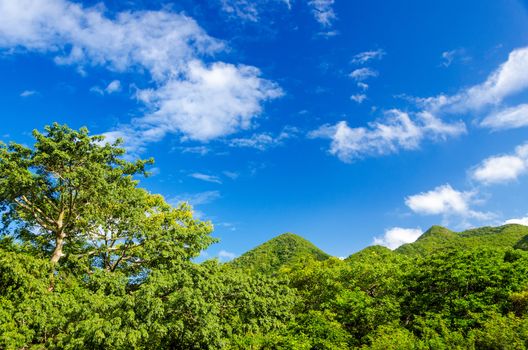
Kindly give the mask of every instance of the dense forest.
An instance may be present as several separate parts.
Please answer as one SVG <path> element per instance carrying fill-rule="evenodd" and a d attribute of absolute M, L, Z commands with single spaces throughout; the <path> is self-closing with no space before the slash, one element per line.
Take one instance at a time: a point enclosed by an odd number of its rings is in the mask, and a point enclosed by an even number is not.
<path fill-rule="evenodd" d="M 393 251 L 381 246 L 369 247 L 342 260 L 328 255 L 303 238 L 291 233 L 280 235 L 226 264 L 211 260 L 199 263 L 195 260 L 201 252 L 216 241 L 211 223 L 196 219 L 190 206 L 185 202 L 175 207 L 168 204 L 161 195 L 151 194 L 140 186 L 141 176 L 147 176 L 151 160 L 130 161 L 119 142 L 105 143 L 103 136 L 93 136 L 85 129 L 74 130 L 54 123 L 42 132 L 34 131 L 35 144 L 30 146 L 13 143 L 0 145 L 0 203 L 2 214 L 0 249 L 0 348 L 5 349 L 429 349 L 526 349 L 528 342 L 528 227 L 519 225 L 486 227 L 457 233 L 435 225 L 413 243 L 404 245 Z"/>

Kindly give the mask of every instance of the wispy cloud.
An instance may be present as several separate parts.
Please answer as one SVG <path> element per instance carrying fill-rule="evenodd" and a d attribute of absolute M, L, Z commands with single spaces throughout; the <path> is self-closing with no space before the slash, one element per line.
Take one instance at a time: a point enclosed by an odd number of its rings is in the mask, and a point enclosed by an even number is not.
<path fill-rule="evenodd" d="M 349 76 L 359 82 L 361 82 L 369 78 L 377 77 L 379 74 L 378 72 L 370 68 L 366 67 L 364 68 L 359 68 L 353 71 L 349 74 Z"/>
<path fill-rule="evenodd" d="M 480 124 L 482 127 L 489 128 L 495 130 L 501 130 L 519 128 L 528 126 L 528 104 L 521 104 L 516 106 L 493 112 L 486 116 Z"/>
<path fill-rule="evenodd" d="M 206 192 L 192 193 L 185 193 L 169 199 L 169 203 L 176 204 L 180 202 L 187 202 L 194 206 L 198 206 L 208 204 L 220 198 L 221 196 L 220 191 L 204 191 Z"/>
<path fill-rule="evenodd" d="M 457 114 L 472 111 L 481 111 L 483 108 L 491 106 L 499 106 L 506 98 L 528 89 L 528 47 L 513 50 L 509 55 L 508 59 L 493 72 L 488 77 L 484 82 L 462 90 L 458 93 L 453 95 L 441 95 L 417 100 L 425 109 L 433 113 Z"/>
<path fill-rule="evenodd" d="M 350 99 L 360 104 L 368 97 L 364 94 L 353 94 L 355 95 L 351 95 Z"/>
<path fill-rule="evenodd" d="M 378 50 L 374 50 L 362 52 L 357 54 L 352 58 L 351 63 L 360 65 L 368 63 L 369 61 L 376 60 L 380 60 L 384 55 L 385 57 L 386 53 L 383 49 L 376 49 Z"/>
<path fill-rule="evenodd" d="M 442 56 L 441 54 L 443 60 L 441 65 L 446 68 L 450 66 L 453 62 L 458 61 L 463 62 L 467 62 L 471 60 L 471 56 L 467 55 L 466 50 L 462 49 L 457 49 L 453 50 L 447 51 L 442 52 Z"/>
<path fill-rule="evenodd" d="M 219 0 L 221 10 L 230 17 L 234 19 L 251 22 L 258 22 L 261 18 L 261 12 L 266 9 L 268 10 L 275 5 L 278 4 L 287 9 L 291 9 L 291 4 L 289 0 Z"/>
<path fill-rule="evenodd" d="M 222 182 L 219 177 L 211 175 L 200 173 L 193 173 L 189 175 L 191 177 L 202 181 L 220 184 L 222 184 Z"/>
<path fill-rule="evenodd" d="M 94 86 L 90 88 L 90 91 L 97 94 L 101 95 L 110 94 L 121 91 L 121 84 L 119 80 L 114 80 L 108 84 L 105 88 L 101 88 L 100 86 Z"/>
<path fill-rule="evenodd" d="M 223 171 L 222 174 L 227 177 L 233 180 L 235 180 L 241 175 L 237 172 L 229 171 Z"/>
<path fill-rule="evenodd" d="M 312 10 L 313 15 L 317 22 L 319 22 L 322 26 L 326 27 L 330 27 L 337 18 L 336 14 L 333 8 L 334 0 L 310 0 L 308 3 Z"/>
<path fill-rule="evenodd" d="M 282 145 L 285 140 L 292 138 L 296 136 L 298 132 L 297 128 L 289 126 L 286 126 L 280 133 L 276 135 L 269 133 L 254 134 L 247 138 L 234 138 L 228 141 L 228 145 L 232 147 L 243 148 L 252 148 L 257 149 L 263 151 L 268 149 L 274 147 Z"/>
<path fill-rule="evenodd" d="M 34 95 L 38 93 L 37 91 L 33 90 L 24 90 L 24 91 L 20 93 L 20 97 L 29 97 Z"/>

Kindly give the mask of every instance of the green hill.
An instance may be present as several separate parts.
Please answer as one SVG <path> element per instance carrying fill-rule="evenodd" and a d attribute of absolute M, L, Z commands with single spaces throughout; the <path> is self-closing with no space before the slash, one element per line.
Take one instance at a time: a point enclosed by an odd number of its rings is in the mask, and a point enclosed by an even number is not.
<path fill-rule="evenodd" d="M 468 230 L 461 232 L 455 232 L 440 226 L 433 226 L 421 236 L 413 243 L 406 244 L 401 246 L 394 251 L 407 255 L 424 255 L 452 248 L 456 248 L 469 249 L 477 247 L 510 248 L 516 248 L 528 250 L 528 227 L 522 225 L 511 224 L 497 227 L 484 227 Z"/>
<path fill-rule="evenodd" d="M 236 267 L 262 273 L 272 274 L 277 271 L 282 267 L 309 260 L 324 260 L 331 257 L 307 240 L 293 233 L 284 233 L 268 241 L 245 253 L 229 263 Z"/>
<path fill-rule="evenodd" d="M 374 245 L 365 248 L 351 255 L 344 260 L 352 263 L 356 262 L 375 261 L 390 260 L 396 255 L 393 251 L 386 247 L 378 245 Z"/>

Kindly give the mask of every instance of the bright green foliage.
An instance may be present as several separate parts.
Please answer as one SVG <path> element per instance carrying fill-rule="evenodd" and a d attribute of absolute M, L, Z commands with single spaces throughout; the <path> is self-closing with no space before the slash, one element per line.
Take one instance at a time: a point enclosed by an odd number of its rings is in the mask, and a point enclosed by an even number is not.
<path fill-rule="evenodd" d="M 425 255 L 444 250 L 483 248 L 487 247 L 492 248 L 523 248 L 522 242 L 527 240 L 528 234 L 528 227 L 522 225 L 510 224 L 498 227 L 484 227 L 465 231 L 458 233 L 440 226 L 433 226 L 420 237 L 416 242 L 404 245 L 395 250 L 396 252 L 408 255 Z"/>
<path fill-rule="evenodd" d="M 0 205 L 3 211 L 4 230 L 11 229 L 18 238 L 31 243 L 39 250 L 48 255 L 54 264 L 65 254 L 82 251 L 85 242 L 89 236 L 105 229 L 104 225 L 108 224 L 100 210 L 111 202 L 115 202 L 117 197 L 134 189 L 136 184 L 131 175 L 143 173 L 147 161 L 127 162 L 121 159 L 125 151 L 118 147 L 118 143 L 102 145 L 103 138 L 99 136 L 89 136 L 86 128 L 76 131 L 64 126 L 56 124 L 46 128 L 46 135 L 34 130 L 35 145 L 32 149 L 13 142 L 7 146 L 0 143 Z"/>
<path fill-rule="evenodd" d="M 211 224 L 195 219 L 190 205 L 170 206 L 161 196 L 151 194 L 139 187 L 137 176 L 145 172 L 146 161 L 129 162 L 122 159 L 124 152 L 117 144 L 105 144 L 100 136 L 89 136 L 87 129 L 74 130 L 55 124 L 42 133 L 35 132 L 36 143 L 33 148 L 13 144 L 0 146 L 0 202 L 3 212 L 3 235 L 0 239 L 0 349 L 330 349 L 528 349 L 528 227 L 516 225 L 475 229 L 457 233 L 438 226 L 432 227 L 414 243 L 405 245 L 395 251 L 379 246 L 369 247 L 343 260 L 330 257 L 309 242 L 294 234 L 285 234 L 263 244 L 230 263 L 222 264 L 215 260 L 196 263 L 192 260 L 213 242 Z"/>
<path fill-rule="evenodd" d="M 301 237 L 292 233 L 286 233 L 272 239 L 249 251 L 232 261 L 232 264 L 237 267 L 256 272 L 271 274 L 278 272 L 281 268 L 313 260 L 319 261 L 327 259 L 329 255 L 325 253 L 308 241 Z"/>
<path fill-rule="evenodd" d="M 151 194 L 140 188 L 133 175 L 142 173 L 147 162 L 130 163 L 121 159 L 124 151 L 115 144 L 104 144 L 101 137 L 89 136 L 87 130 L 72 130 L 65 126 L 55 125 L 46 129 L 46 134 L 35 132 L 36 142 L 33 148 L 14 144 L 0 147 L 0 200 L 4 210 L 3 237 L 0 241 L 0 349 L 206 349 L 237 348 L 240 340 L 284 332 L 294 316 L 292 312 L 297 298 L 281 279 L 245 273 L 214 261 L 197 264 L 191 260 L 216 240 L 210 237 L 212 224 L 194 219 L 192 209 L 186 203 L 173 208 L 160 196 Z"/>

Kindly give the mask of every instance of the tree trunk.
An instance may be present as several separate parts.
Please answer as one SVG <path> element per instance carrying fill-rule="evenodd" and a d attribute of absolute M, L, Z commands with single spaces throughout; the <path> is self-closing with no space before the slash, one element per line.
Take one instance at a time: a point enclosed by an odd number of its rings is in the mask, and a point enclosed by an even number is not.
<path fill-rule="evenodd" d="M 66 235 L 63 233 L 59 233 L 56 237 L 55 243 L 56 241 L 55 247 L 50 260 L 53 264 L 57 264 L 59 260 L 62 256 L 63 254 L 63 250 L 64 240 Z"/>
<path fill-rule="evenodd" d="M 55 247 L 50 260 L 53 264 L 57 264 L 63 254 L 62 252 L 63 250 L 64 240 L 66 236 L 63 225 L 64 223 L 64 211 L 62 210 L 59 214 L 56 224 L 57 228 L 55 240 Z"/>

